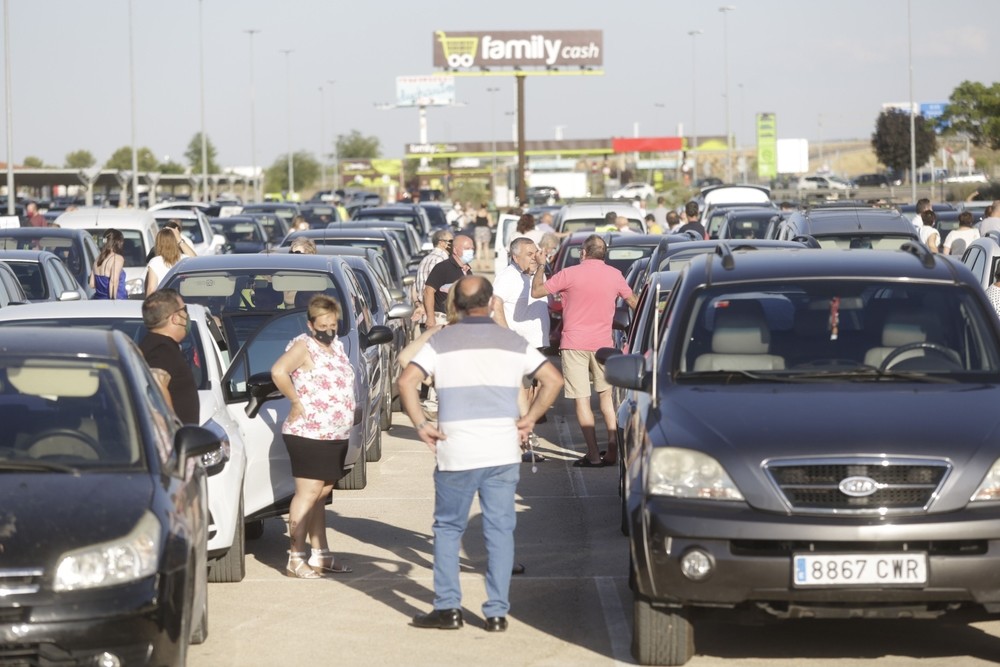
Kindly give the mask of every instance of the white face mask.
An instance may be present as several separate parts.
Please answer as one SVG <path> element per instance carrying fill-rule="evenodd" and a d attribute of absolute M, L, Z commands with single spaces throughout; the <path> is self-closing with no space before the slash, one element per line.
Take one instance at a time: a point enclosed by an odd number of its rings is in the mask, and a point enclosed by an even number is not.
<path fill-rule="evenodd" d="M 469 264 L 474 258 L 475 254 L 473 249 L 469 248 L 470 249 L 465 249 L 462 253 L 461 257 L 461 261 L 465 264 Z"/>

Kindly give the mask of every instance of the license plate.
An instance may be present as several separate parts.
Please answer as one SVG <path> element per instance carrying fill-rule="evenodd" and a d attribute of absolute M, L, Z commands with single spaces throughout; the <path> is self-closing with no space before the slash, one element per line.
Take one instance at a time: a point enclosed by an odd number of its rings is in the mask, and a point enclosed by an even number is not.
<path fill-rule="evenodd" d="M 927 583 L 927 559 L 925 553 L 909 552 L 905 553 L 824 554 L 793 554 L 793 584 L 797 587 L 822 586 L 903 585 L 921 585 Z"/>

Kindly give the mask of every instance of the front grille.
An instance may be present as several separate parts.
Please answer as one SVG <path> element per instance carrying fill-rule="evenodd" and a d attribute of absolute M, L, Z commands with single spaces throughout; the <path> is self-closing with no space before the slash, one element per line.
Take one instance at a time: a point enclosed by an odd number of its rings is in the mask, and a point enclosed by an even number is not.
<path fill-rule="evenodd" d="M 849 459 L 774 460 L 765 464 L 765 470 L 792 511 L 810 513 L 865 514 L 895 514 L 926 510 L 950 471 L 950 466 L 946 461 L 925 459 L 890 459 L 875 457 L 867 459 L 854 457 Z M 841 483 L 852 478 L 864 479 L 874 488 L 866 495 L 850 496 L 841 489 Z"/>
<path fill-rule="evenodd" d="M 14 596 L 34 593 L 38 591 L 40 587 L 43 570 L 34 568 L 26 568 L 24 569 L 0 569 L 0 600 Z"/>
<path fill-rule="evenodd" d="M 831 542 L 800 540 L 793 541 L 763 540 L 732 540 L 729 545 L 732 555 L 746 557 L 791 557 L 794 553 L 815 552 L 837 554 L 837 553 L 896 552 L 923 552 L 931 556 L 972 556 L 985 554 L 988 550 L 987 540 L 901 541 L 865 541 Z"/>

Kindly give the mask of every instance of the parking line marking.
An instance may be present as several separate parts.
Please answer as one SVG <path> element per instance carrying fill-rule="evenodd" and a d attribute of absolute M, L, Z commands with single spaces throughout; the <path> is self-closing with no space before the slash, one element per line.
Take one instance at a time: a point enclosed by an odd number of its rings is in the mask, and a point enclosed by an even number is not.
<path fill-rule="evenodd" d="M 625 577 L 614 577 L 603 576 L 594 578 L 610 642 L 612 655 L 616 665 L 632 664 L 630 647 L 631 629 L 627 621 L 615 581 Z"/>

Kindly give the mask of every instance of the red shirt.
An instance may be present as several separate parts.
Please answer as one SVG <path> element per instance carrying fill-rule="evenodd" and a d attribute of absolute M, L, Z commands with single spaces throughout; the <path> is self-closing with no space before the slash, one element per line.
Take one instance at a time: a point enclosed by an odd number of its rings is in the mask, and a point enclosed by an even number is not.
<path fill-rule="evenodd" d="M 585 259 L 578 265 L 561 270 L 544 283 L 550 294 L 561 294 L 563 325 L 560 348 L 565 349 L 593 351 L 612 345 L 612 325 L 617 297 L 628 298 L 633 294 L 620 271 L 599 259 Z"/>

